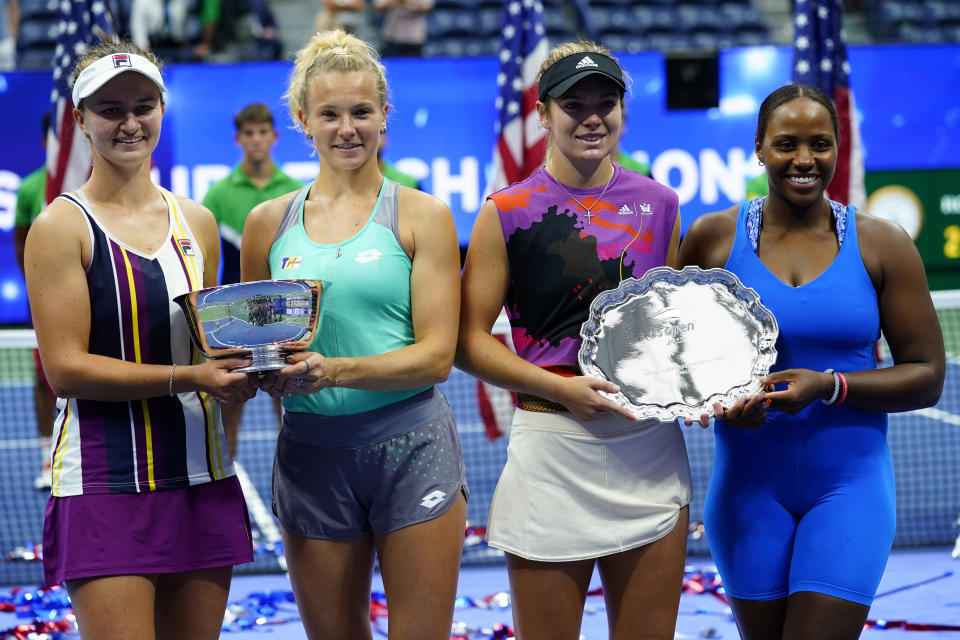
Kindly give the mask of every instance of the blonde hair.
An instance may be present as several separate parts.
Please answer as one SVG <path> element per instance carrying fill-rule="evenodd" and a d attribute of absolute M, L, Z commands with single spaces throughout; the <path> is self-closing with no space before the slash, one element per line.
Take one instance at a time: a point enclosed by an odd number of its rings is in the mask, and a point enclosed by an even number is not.
<path fill-rule="evenodd" d="M 545 72 L 552 66 L 560 60 L 568 56 L 581 53 L 594 53 L 603 55 L 614 61 L 620 69 L 623 76 L 624 82 L 629 90 L 631 79 L 618 60 L 614 57 L 609 49 L 603 45 L 595 42 L 582 39 L 578 41 L 563 43 L 558 45 L 551 49 L 539 70 L 536 79 L 539 83 Z M 545 102 L 548 103 L 551 99 L 548 95 Z"/>
<path fill-rule="evenodd" d="M 157 66 L 159 70 L 163 72 L 162 61 L 153 53 L 144 49 L 131 41 L 114 35 L 109 35 L 101 32 L 97 34 L 101 42 L 83 51 L 75 61 L 70 75 L 70 87 L 74 85 L 81 72 L 87 67 L 105 56 L 121 53 L 135 54 L 141 56 Z M 160 96 L 161 104 L 165 103 L 162 90 Z M 79 109 L 85 100 L 74 106 Z"/>
<path fill-rule="evenodd" d="M 302 125 L 297 112 L 307 112 L 309 83 L 317 74 L 332 72 L 346 73 L 355 71 L 368 72 L 373 75 L 381 108 L 385 108 L 387 104 L 387 86 L 385 69 L 375 48 L 362 40 L 339 29 L 315 33 L 305 47 L 298 51 L 289 79 L 288 88 L 284 96 L 288 104 L 290 113 L 295 129 L 302 130 Z"/>

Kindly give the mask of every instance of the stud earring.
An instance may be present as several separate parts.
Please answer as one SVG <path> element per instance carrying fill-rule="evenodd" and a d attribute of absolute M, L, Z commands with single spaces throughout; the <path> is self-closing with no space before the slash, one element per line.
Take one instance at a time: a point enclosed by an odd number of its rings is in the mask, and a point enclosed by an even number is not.
<path fill-rule="evenodd" d="M 764 166 L 764 162 L 760 159 L 758 157 L 758 165 L 760 166 Z"/>

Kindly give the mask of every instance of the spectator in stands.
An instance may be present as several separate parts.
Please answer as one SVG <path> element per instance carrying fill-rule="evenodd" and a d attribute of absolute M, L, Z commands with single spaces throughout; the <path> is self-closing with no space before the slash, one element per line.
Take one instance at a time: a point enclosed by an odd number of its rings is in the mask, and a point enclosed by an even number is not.
<path fill-rule="evenodd" d="M 249 520 L 220 423 L 217 401 L 240 402 L 256 393 L 256 376 L 232 372 L 252 362 L 240 357 L 192 364 L 188 322 L 172 298 L 215 283 L 220 244 L 213 216 L 200 205 L 156 187 L 150 179 L 151 155 L 157 145 L 164 109 L 164 85 L 157 59 L 132 43 L 110 38 L 84 52 L 75 64 L 72 80 L 75 123 L 90 142 L 93 166 L 89 179 L 77 190 L 58 197 L 35 219 L 25 246 L 26 281 L 38 343 L 47 377 L 61 400 L 56 424 L 52 494 L 47 504 L 43 538 L 44 581 L 50 586 L 65 582 L 83 638 L 150 638 L 214 640 L 220 636 L 233 564 L 252 561 Z"/>
<path fill-rule="evenodd" d="M 928 289 L 923 264 L 911 238 L 896 224 L 858 212 L 824 197 L 837 162 L 838 118 L 832 101 L 816 87 L 792 84 L 775 90 L 761 103 L 755 139 L 755 153 L 765 167 L 770 195 L 701 217 L 691 224 L 680 250 L 680 264 L 727 268 L 756 291 L 779 324 L 776 370 L 761 380 L 766 390 L 725 407 L 714 405 L 716 454 L 705 507 L 705 532 L 743 639 L 779 638 L 859 638 L 894 539 L 895 504 L 893 471 L 886 439 L 887 413 L 928 407 L 938 400 L 944 380 L 945 358 L 941 332 Z M 894 366 L 877 369 L 873 347 L 881 331 L 890 345 Z"/>
<path fill-rule="evenodd" d="M 746 192 L 745 199 L 748 200 L 752 200 L 769 195 L 768 179 L 765 172 L 761 172 L 761 174 L 750 179 L 746 182 L 745 191 Z"/>
<path fill-rule="evenodd" d="M 422 48 L 427 39 L 427 15 L 433 8 L 434 0 L 374 0 L 374 8 L 381 12 L 380 32 L 381 52 L 384 57 L 418 56 L 422 55 Z"/>
<path fill-rule="evenodd" d="M 367 5 L 365 0 L 321 0 L 321 6 L 315 18 L 314 32 L 340 29 L 365 41 L 373 41 L 376 36 L 376 32 L 367 13 Z"/>
<path fill-rule="evenodd" d="M 268 0 L 249 0 L 251 7 L 250 16 L 252 20 L 254 38 L 256 43 L 255 48 L 255 59 L 271 60 L 280 60 L 283 56 L 283 47 L 279 34 L 277 23 Z"/>
<path fill-rule="evenodd" d="M 467 491 L 457 432 L 449 406 L 435 385 L 447 378 L 455 350 L 459 309 L 459 269 L 457 235 L 449 209 L 436 198 L 385 179 L 378 169 L 377 150 L 386 129 L 387 91 L 384 69 L 374 49 L 355 37 L 339 31 L 317 33 L 297 55 L 286 96 L 295 122 L 312 142 L 321 168 L 314 182 L 297 193 L 271 200 L 253 209 L 245 224 L 241 260 L 244 279 L 315 278 L 324 280 L 319 331 L 308 349 L 289 357 L 290 367 L 264 376 L 262 389 L 285 397 L 283 424 L 277 445 L 273 479 L 274 507 L 280 521 L 293 590 L 309 638 L 362 638 L 370 636 L 370 589 L 374 560 L 378 556 L 390 610 L 391 638 L 449 639 L 464 532 Z M 431 475 L 420 473 L 429 464 Z"/>
<path fill-rule="evenodd" d="M 50 453 L 56 398 L 48 384 L 39 357 L 39 351 L 35 349 L 34 354 L 35 363 L 34 402 L 37 432 L 40 440 L 41 458 L 40 472 L 34 480 L 34 487 L 39 490 L 49 489 L 51 485 L 51 462 Z M 27 234 L 33 222 L 46 205 L 46 190 L 47 176 L 45 164 L 29 174 L 23 179 L 17 192 L 16 209 L 14 223 L 14 239 L 17 259 L 22 272 L 24 268 L 24 250 Z M 46 112 L 42 119 L 42 141 L 44 148 L 51 123 L 51 112 Z"/>
<path fill-rule="evenodd" d="M 187 37 L 187 24 L 189 17 L 189 7 L 188 0 L 168 0 L 161 2 L 154 0 L 132 0 L 130 7 L 129 26 L 130 36 L 134 43 L 144 49 L 152 49 L 152 43 L 158 39 L 169 40 L 179 43 L 186 43 Z"/>
<path fill-rule="evenodd" d="M 272 151 L 278 138 L 273 116 L 268 107 L 261 103 L 252 103 L 239 111 L 234 118 L 236 132 L 234 138 L 243 153 L 241 161 L 228 176 L 212 184 L 203 199 L 203 205 L 212 212 L 218 224 L 222 241 L 222 271 L 221 284 L 240 282 L 240 253 L 243 228 L 248 213 L 257 205 L 265 201 L 301 188 L 303 184 L 281 171 L 273 162 Z M 231 454 L 236 456 L 237 452 L 239 424 L 242 419 L 244 404 L 223 407 L 222 412 L 224 425 Z M 277 398 L 275 408 L 279 422 L 282 409 Z"/>
<path fill-rule="evenodd" d="M 649 165 L 634 158 L 618 148 L 613 156 L 613 161 L 624 168 L 648 177 L 652 177 L 651 169 Z"/>
<path fill-rule="evenodd" d="M 618 146 L 612 156 L 613 162 L 627 169 L 652 178 L 652 174 L 650 166 L 646 162 L 642 162 L 636 159 L 630 154 L 624 151 Z M 624 132 L 626 129 L 627 116 L 624 112 Z"/>
<path fill-rule="evenodd" d="M 538 72 L 539 120 L 549 133 L 546 164 L 532 176 L 490 196 L 479 212 L 470 242 L 463 278 L 458 366 L 485 381 L 518 392 L 518 406 L 511 429 L 507 460 L 492 504 L 487 533 L 488 544 L 506 551 L 517 637 L 524 638 L 577 638 L 593 569 L 600 568 L 612 639 L 634 636 L 673 639 L 683 574 L 691 480 L 682 432 L 676 423 L 650 420 L 638 424 L 631 413 L 600 393 L 619 390 L 613 382 L 580 375 L 577 363 L 581 327 L 598 292 L 617 287 L 621 277 L 641 277 L 649 268 L 676 264 L 680 227 L 677 195 L 668 188 L 612 162 L 622 131 L 626 84 L 622 70 L 606 48 L 591 42 L 564 43 L 552 50 Z M 516 354 L 490 334 L 495 321 L 504 305 L 510 319 Z"/>
<path fill-rule="evenodd" d="M 202 29 L 200 42 L 194 47 L 194 55 L 201 60 L 214 59 L 280 59 L 282 55 L 282 44 L 279 38 L 276 21 L 268 0 L 201 0 L 200 17 Z"/>
<path fill-rule="evenodd" d="M 0 0 L 0 71 L 9 71 L 14 69 L 16 65 L 16 39 L 19 28 L 20 14 L 18 0 Z"/>
<path fill-rule="evenodd" d="M 398 169 L 394 165 L 383 158 L 383 151 L 386 141 L 386 134 L 381 137 L 381 141 L 378 149 L 377 158 L 381 174 L 386 178 L 401 185 L 415 189 L 422 190 L 422 186 L 417 178 Z"/>

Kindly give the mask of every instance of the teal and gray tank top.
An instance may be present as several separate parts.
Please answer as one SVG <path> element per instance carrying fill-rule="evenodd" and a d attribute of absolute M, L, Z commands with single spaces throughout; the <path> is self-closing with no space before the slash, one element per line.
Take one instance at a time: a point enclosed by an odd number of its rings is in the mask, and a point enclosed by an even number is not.
<path fill-rule="evenodd" d="M 414 343 L 410 294 L 411 261 L 400 244 L 398 229 L 398 185 L 385 178 L 373 214 L 357 233 L 343 242 L 332 244 L 319 244 L 308 238 L 303 223 L 304 202 L 312 185 L 302 188 L 291 201 L 284 214 L 269 256 L 271 279 L 318 279 L 324 281 L 319 326 L 310 349 L 328 357 L 358 357 L 382 354 Z M 329 388 L 310 395 L 296 395 L 282 400 L 285 410 L 329 416 L 355 414 L 383 407 L 418 394 L 430 386 L 398 391 L 379 391 L 343 388 Z"/>

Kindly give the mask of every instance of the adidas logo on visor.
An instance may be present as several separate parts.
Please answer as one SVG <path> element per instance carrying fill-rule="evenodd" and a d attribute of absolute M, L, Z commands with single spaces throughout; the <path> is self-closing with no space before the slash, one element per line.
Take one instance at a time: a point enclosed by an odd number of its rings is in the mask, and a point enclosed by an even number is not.
<path fill-rule="evenodd" d="M 580 69 L 586 67 L 592 67 L 597 68 L 600 66 L 592 60 L 589 56 L 584 56 L 578 63 L 575 68 Z"/>

